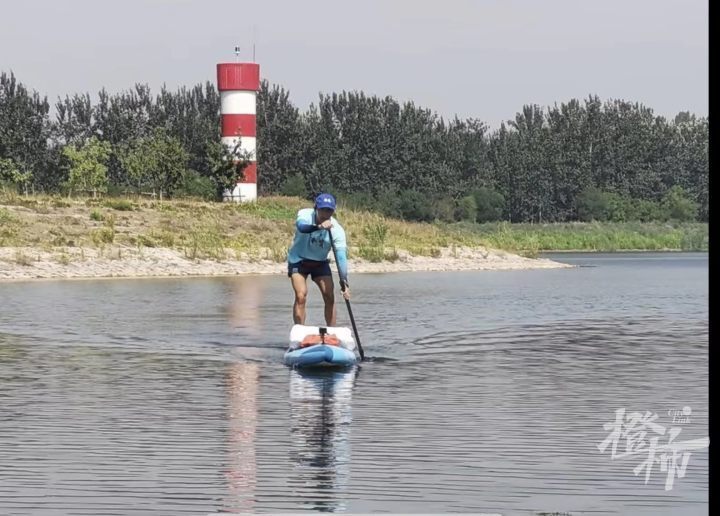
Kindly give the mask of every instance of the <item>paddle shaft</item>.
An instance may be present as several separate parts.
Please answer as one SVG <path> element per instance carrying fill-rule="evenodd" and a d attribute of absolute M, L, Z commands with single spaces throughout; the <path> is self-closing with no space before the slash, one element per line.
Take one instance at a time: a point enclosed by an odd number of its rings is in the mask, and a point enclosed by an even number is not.
<path fill-rule="evenodd" d="M 359 337 L 350 302 L 347 298 L 344 298 L 357 344 L 360 357 L 361 360 L 364 360 L 364 352 Z M 335 246 L 331 230 L 328 228 L 328 232 L 333 253 L 338 271 L 339 279 L 342 292 L 346 289 L 346 284 L 340 273 L 339 265 Z"/>

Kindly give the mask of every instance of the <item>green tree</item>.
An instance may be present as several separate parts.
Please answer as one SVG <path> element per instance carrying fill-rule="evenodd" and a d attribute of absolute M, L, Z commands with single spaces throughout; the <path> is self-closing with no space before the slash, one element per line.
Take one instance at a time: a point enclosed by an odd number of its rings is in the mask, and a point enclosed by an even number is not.
<path fill-rule="evenodd" d="M 685 123 L 695 123 L 696 119 L 695 115 L 687 111 L 681 111 L 676 115 L 673 122 L 677 125 Z"/>
<path fill-rule="evenodd" d="M 148 115 L 147 124 L 152 130 L 162 128 L 167 130 L 168 134 L 178 140 L 189 154 L 188 167 L 207 177 L 212 176 L 213 172 L 212 164 L 207 160 L 207 152 L 211 145 L 220 142 L 220 95 L 215 85 L 208 81 L 203 84 L 198 84 L 191 88 L 182 87 L 174 92 L 168 91 L 164 86 L 160 92 L 148 106 Z"/>
<path fill-rule="evenodd" d="M 51 130 L 57 144 L 61 145 L 70 144 L 81 144 L 95 135 L 94 109 L 89 94 L 85 93 L 66 97 L 55 104 L 56 112 L 56 120 L 51 126 Z"/>
<path fill-rule="evenodd" d="M 706 222 L 709 217 L 709 122 L 707 118 L 697 118 L 691 116 L 673 126 L 674 132 L 671 151 L 673 158 L 673 172 L 666 182 L 668 186 L 681 186 L 698 205 L 698 218 Z"/>
<path fill-rule="evenodd" d="M 20 170 L 30 174 L 28 181 L 32 180 L 40 189 L 46 185 L 38 182 L 45 178 L 49 152 L 48 146 L 49 136 L 49 104 L 46 97 L 42 97 L 35 91 L 30 91 L 20 82 L 16 78 L 13 73 L 7 74 L 3 72 L 0 76 L 0 158 L 11 159 Z"/>
<path fill-rule="evenodd" d="M 153 194 L 159 194 L 161 200 L 164 195 L 171 195 L 182 181 L 187 168 L 188 154 L 179 141 L 161 129 L 156 129 L 150 136 L 138 139 L 122 150 L 120 160 L 128 175 L 132 184 L 139 188 L 150 188 Z"/>
<path fill-rule="evenodd" d="M 318 103 L 302 113 L 291 103 L 289 91 L 263 80 L 258 97 L 258 185 L 261 194 L 276 193 L 301 176 L 309 194 L 324 190 L 364 197 L 389 214 L 426 216 L 411 208 L 414 192 L 428 199 L 434 218 L 451 216 L 459 201 L 480 187 L 492 189 L 504 198 L 503 216 L 514 222 L 571 220 L 578 216 L 594 216 L 588 209 L 591 199 L 581 194 L 594 186 L 613 207 L 613 216 L 628 220 L 666 217 L 671 201 L 661 201 L 675 185 L 698 207 L 697 219 L 707 221 L 709 214 L 709 121 L 684 111 L 669 121 L 653 114 L 652 110 L 638 103 L 621 100 L 602 101 L 592 94 L 583 103 L 575 99 L 546 108 L 529 104 L 492 134 L 480 120 L 456 118 L 447 122 L 430 110 L 388 97 L 370 96 L 358 91 L 320 94 Z M 106 163 L 108 181 L 115 191 L 129 184 L 170 193 L 187 168 L 205 179 L 191 176 L 184 183 L 184 191 L 206 192 L 210 179 L 219 195 L 241 177 L 248 158 L 222 145 L 220 135 L 220 94 L 211 82 L 169 92 L 164 86 L 156 96 L 143 84 L 113 95 L 102 89 L 95 104 L 87 93 L 71 95 L 56 103 L 56 119 L 50 124 L 48 101 L 18 82 L 13 74 L 0 74 L 0 158 L 5 159 L 5 183 L 11 166 L 23 173 L 21 184 L 28 190 L 57 191 L 66 181 L 68 158 L 62 150 L 67 145 L 81 146 L 93 136 L 112 145 L 113 151 Z M 133 154 L 153 156 L 151 141 L 165 140 L 170 153 L 161 159 L 172 164 L 179 153 L 168 137 L 184 150 L 185 164 L 162 171 L 159 157 L 152 161 L 132 160 Z M 495 215 L 482 215 L 483 204 L 475 197 L 480 219 Z M 688 206 L 681 203 L 677 216 L 687 216 Z"/>
<path fill-rule="evenodd" d="M 67 183 L 70 194 L 74 191 L 92 191 L 94 197 L 100 192 L 106 192 L 108 184 L 107 171 L 107 164 L 111 151 L 110 144 L 93 137 L 78 146 L 69 145 L 64 148 L 63 155 L 69 163 L 69 171 Z"/>
<path fill-rule="evenodd" d="M 208 142 L 206 148 L 206 158 L 208 165 L 205 169 L 205 175 L 213 182 L 216 192 L 216 198 L 219 200 L 223 198 L 224 192 L 233 190 L 236 184 L 243 178 L 244 170 L 247 166 L 251 157 L 249 153 L 240 151 L 240 141 L 239 138 L 235 146 L 231 151 L 223 142 Z"/>
<path fill-rule="evenodd" d="M 514 121 L 510 121 L 510 126 L 515 132 L 517 154 L 514 155 L 513 164 L 518 198 L 513 220 L 536 221 L 551 220 L 555 217 L 552 210 L 553 182 L 548 155 L 549 130 L 546 126 L 543 110 L 537 105 L 526 105 L 521 112 L 517 113 Z"/>
<path fill-rule="evenodd" d="M 257 139 L 262 144 L 258 146 L 258 187 L 261 193 L 266 194 L 276 193 L 284 188 L 287 182 L 296 174 L 303 174 L 307 141 L 307 133 L 304 129 L 299 111 L 289 100 L 289 92 L 276 84 L 272 86 L 263 79 L 257 97 Z"/>
<path fill-rule="evenodd" d="M 15 186 L 22 186 L 27 194 L 27 186 L 33 175 L 28 171 L 22 172 L 15 162 L 12 159 L 0 157 L 0 184 L 4 185 L 5 183 L 9 183 Z"/>
<path fill-rule="evenodd" d="M 574 217 L 576 210 L 575 202 L 579 193 L 592 184 L 591 163 L 592 134 L 587 122 L 588 112 L 576 99 L 549 109 L 547 114 L 548 136 L 546 152 L 548 169 L 550 180 L 551 199 L 545 211 L 551 220 L 564 221 Z"/>

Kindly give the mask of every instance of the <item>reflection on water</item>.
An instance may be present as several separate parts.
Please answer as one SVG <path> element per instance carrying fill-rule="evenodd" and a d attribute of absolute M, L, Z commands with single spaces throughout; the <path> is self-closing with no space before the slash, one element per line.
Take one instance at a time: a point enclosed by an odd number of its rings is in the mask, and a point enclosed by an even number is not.
<path fill-rule="evenodd" d="M 252 512 L 254 508 L 257 466 L 256 462 L 255 439 L 258 422 L 257 393 L 259 386 L 259 366 L 254 363 L 233 363 L 228 368 L 227 390 L 228 392 L 229 452 L 227 477 L 229 486 L 227 499 L 225 506 L 231 512 Z"/>
<path fill-rule="evenodd" d="M 343 501 L 348 488 L 351 456 L 350 433 L 352 418 L 351 410 L 352 390 L 360 368 L 355 367 L 348 370 L 332 371 L 306 371 L 294 370 L 290 371 L 291 446 L 290 457 L 293 464 L 289 481 L 293 494 L 309 509 L 331 512 L 345 509 Z"/>
<path fill-rule="evenodd" d="M 256 338 L 260 336 L 262 332 L 261 309 L 264 304 L 264 283 L 259 282 L 235 281 L 232 285 L 233 289 L 232 294 L 231 301 L 228 306 L 228 321 L 232 328 L 243 330 L 245 334 L 251 337 Z"/>

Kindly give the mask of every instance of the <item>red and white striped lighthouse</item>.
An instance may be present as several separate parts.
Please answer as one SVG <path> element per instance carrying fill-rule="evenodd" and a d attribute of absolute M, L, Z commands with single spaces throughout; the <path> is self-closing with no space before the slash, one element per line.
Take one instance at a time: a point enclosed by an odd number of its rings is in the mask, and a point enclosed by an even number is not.
<path fill-rule="evenodd" d="M 236 186 L 232 192 L 226 192 L 225 199 L 241 202 L 255 201 L 257 197 L 256 113 L 256 95 L 260 85 L 259 74 L 259 65 L 255 63 L 219 63 L 217 67 L 217 81 L 221 102 L 221 109 L 222 143 L 232 152 L 240 142 L 236 155 L 238 160 L 244 155 L 249 156 L 250 162 L 243 171 L 243 177 L 239 178 Z"/>

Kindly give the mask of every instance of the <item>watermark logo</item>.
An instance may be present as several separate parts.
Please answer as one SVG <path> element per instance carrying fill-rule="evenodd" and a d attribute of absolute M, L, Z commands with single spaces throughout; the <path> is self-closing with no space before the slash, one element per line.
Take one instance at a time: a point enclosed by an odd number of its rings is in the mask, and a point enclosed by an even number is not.
<path fill-rule="evenodd" d="M 668 410 L 667 415 L 672 418 L 672 424 L 687 424 L 691 422 L 690 417 L 692 410 L 690 406 L 686 406 L 681 409 L 672 409 Z"/>
<path fill-rule="evenodd" d="M 709 447 L 709 437 L 685 441 L 676 441 L 683 429 L 675 426 L 668 428 L 656 422 L 659 416 L 648 411 L 644 413 L 638 412 L 626 413 L 625 408 L 615 410 L 615 420 L 604 424 L 603 428 L 610 433 L 597 447 L 602 454 L 610 446 L 612 460 L 638 455 L 645 455 L 646 459 L 632 470 L 636 477 L 645 470 L 645 485 L 649 481 L 653 466 L 659 464 L 661 472 L 666 472 L 665 491 L 672 490 L 675 477 L 679 479 L 684 477 L 692 451 L 703 449 Z M 691 408 L 686 406 L 682 410 L 672 409 L 667 412 L 674 424 L 690 423 Z M 668 439 L 666 443 L 660 444 L 661 436 Z"/>

